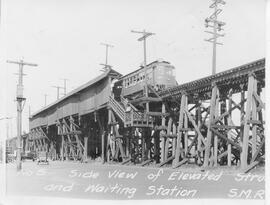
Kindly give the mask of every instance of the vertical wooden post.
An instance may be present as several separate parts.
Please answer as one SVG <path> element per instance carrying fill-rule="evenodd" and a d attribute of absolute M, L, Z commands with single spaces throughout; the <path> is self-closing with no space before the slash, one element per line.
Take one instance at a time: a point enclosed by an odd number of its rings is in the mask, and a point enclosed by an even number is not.
<path fill-rule="evenodd" d="M 162 162 L 164 161 L 164 157 L 165 145 L 165 138 L 163 137 L 161 137 L 161 144 L 160 148 L 161 146 L 161 151 L 160 155 L 161 161 Z M 165 108 L 165 104 L 163 102 L 162 105 L 162 113 L 165 114 L 166 110 Z M 166 121 L 165 115 L 163 115 L 162 118 L 162 126 L 165 126 L 165 119 Z M 164 133 L 164 131 L 159 132 L 162 133 Z"/>
<path fill-rule="evenodd" d="M 142 154 L 142 158 L 141 162 L 144 162 L 146 159 L 146 154 L 145 156 L 146 148 L 145 150 L 146 139 L 145 141 L 146 133 L 144 129 L 143 129 L 141 133 L 141 137 L 142 141 L 141 139 Z"/>
<path fill-rule="evenodd" d="M 164 139 L 166 140 L 165 144 L 164 159 L 165 160 L 167 160 L 168 156 L 169 148 L 170 139 L 171 138 L 167 137 Z M 172 123 L 172 119 L 170 116 L 168 123 L 167 132 L 167 136 L 170 135 L 171 131 Z"/>
<path fill-rule="evenodd" d="M 262 110 L 261 108 L 258 112 L 258 119 L 262 124 L 263 122 Z M 261 86 L 259 87 L 257 87 L 258 95 L 260 98 L 262 90 Z"/>
<path fill-rule="evenodd" d="M 84 159 L 83 161 L 87 162 L 87 158 L 88 148 L 88 137 L 84 137 L 84 157 L 83 155 Z"/>
<path fill-rule="evenodd" d="M 177 138 L 173 137 L 172 142 L 172 156 L 175 156 L 176 148 L 176 139 Z M 172 131 L 173 135 L 176 135 L 177 131 L 177 128 L 174 122 L 173 125 L 173 133 Z"/>
<path fill-rule="evenodd" d="M 27 136 L 25 140 L 25 151 L 28 151 L 29 149 L 29 141 L 28 137 L 30 136 Z"/>
<path fill-rule="evenodd" d="M 61 161 L 64 161 L 64 148 L 65 144 L 63 132 L 61 123 L 58 121 L 58 135 L 61 135 L 61 147 L 60 150 L 61 148 L 60 152 L 61 156 Z"/>
<path fill-rule="evenodd" d="M 211 125 L 213 121 L 215 112 L 215 107 L 217 92 L 217 86 L 218 85 L 214 84 L 212 89 L 212 93 L 210 105 L 210 112 L 208 128 L 207 132 L 206 145 L 204 158 L 204 162 L 203 167 L 208 167 L 209 162 L 210 152 L 212 137 Z"/>
<path fill-rule="evenodd" d="M 240 137 L 240 145 L 242 146 L 243 137 L 244 127 L 245 111 L 245 94 L 244 85 L 240 85 L 241 91 L 242 89 L 241 94 L 241 100 L 242 104 L 240 112 L 241 112 L 240 121 L 241 128 Z"/>
<path fill-rule="evenodd" d="M 215 134 L 214 139 L 214 167 L 217 167 L 218 161 L 217 156 L 218 158 L 218 138 Z M 219 101 L 220 99 L 219 94 L 219 90 L 217 90 L 217 95 L 215 109 L 215 114 L 214 119 L 218 117 L 219 115 Z"/>
<path fill-rule="evenodd" d="M 129 135 L 126 139 L 126 156 L 129 157 L 130 155 L 130 137 Z"/>
<path fill-rule="evenodd" d="M 36 141 L 37 140 L 33 139 L 33 145 L 34 151 L 37 151 Z"/>
<path fill-rule="evenodd" d="M 202 117 L 201 114 L 202 116 L 201 111 L 201 103 L 200 101 L 197 109 L 197 123 L 199 130 L 200 132 L 201 130 Z M 202 142 L 199 136 L 198 138 L 198 142 L 197 146 L 198 158 L 197 163 L 200 164 L 201 164 L 201 152 Z"/>
<path fill-rule="evenodd" d="M 44 140 L 45 150 L 47 153 L 48 151 L 48 142 L 47 144 L 46 139 L 42 139 Z"/>
<path fill-rule="evenodd" d="M 257 150 L 257 126 L 255 123 L 252 127 L 252 140 L 251 138 L 252 146 L 252 157 L 254 156 Z M 252 95 L 252 120 L 257 120 L 257 105 L 256 101 Z M 254 79 L 254 84 L 253 93 L 256 93 L 257 95 L 257 81 L 258 80 Z"/>
<path fill-rule="evenodd" d="M 102 148 L 101 149 L 102 155 L 101 153 L 102 163 L 105 163 L 106 156 L 105 155 L 105 132 L 103 132 L 101 138 L 102 136 L 101 142 L 102 146 L 101 144 Z"/>
<path fill-rule="evenodd" d="M 160 162 L 160 133 L 157 128 L 157 124 L 154 129 L 154 134 L 153 132 L 154 140 L 154 154 L 155 162 L 156 164 Z"/>
<path fill-rule="evenodd" d="M 249 74 L 248 84 L 247 97 L 246 110 L 244 124 L 243 143 L 242 147 L 241 160 L 241 168 L 244 169 L 247 167 L 248 149 L 249 138 L 250 126 L 250 122 L 251 110 L 253 94 L 254 82 L 254 77 L 252 73 L 250 76 Z"/>
<path fill-rule="evenodd" d="M 228 155 L 227 156 L 227 164 L 230 168 L 231 164 L 232 156 L 231 149 L 231 145 L 232 144 L 228 143 L 227 148 Z M 228 106 L 228 110 L 230 110 L 231 110 L 232 106 L 232 89 L 230 89 L 229 94 Z M 232 120 L 232 113 L 233 112 L 229 111 L 229 114 L 228 125 L 233 125 Z M 228 133 L 228 139 L 231 140 L 231 129 Z"/>
<path fill-rule="evenodd" d="M 183 120 L 185 105 L 186 94 L 184 93 L 182 93 L 180 108 L 179 119 L 179 121 L 177 133 L 177 142 L 176 146 L 175 159 L 173 161 L 173 167 L 175 167 L 179 161 L 179 159 L 181 151 L 181 145 L 182 141 L 181 140 L 182 136 Z"/>
<path fill-rule="evenodd" d="M 188 153 L 188 130 L 187 132 L 188 126 L 188 118 L 186 114 L 184 112 L 184 129 L 185 127 L 184 137 L 185 149 L 184 147 L 185 151 L 185 157 L 187 157 Z M 185 101 L 184 110 L 188 110 L 188 100 L 186 96 Z"/>

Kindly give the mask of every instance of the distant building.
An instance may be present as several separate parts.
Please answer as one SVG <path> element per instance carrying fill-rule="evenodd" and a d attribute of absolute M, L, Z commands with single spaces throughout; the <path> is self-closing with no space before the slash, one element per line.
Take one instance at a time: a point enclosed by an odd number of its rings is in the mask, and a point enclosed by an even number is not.
<path fill-rule="evenodd" d="M 14 138 L 10 138 L 6 140 L 6 152 L 10 154 L 14 154 L 16 150 L 17 145 L 16 147 L 17 141 L 17 137 L 12 137 Z"/>

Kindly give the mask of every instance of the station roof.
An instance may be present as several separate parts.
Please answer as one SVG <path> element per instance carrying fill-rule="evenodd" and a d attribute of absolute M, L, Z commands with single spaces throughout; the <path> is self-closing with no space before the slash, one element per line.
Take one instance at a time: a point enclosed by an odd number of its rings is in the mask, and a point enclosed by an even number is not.
<path fill-rule="evenodd" d="M 62 102 L 70 97 L 79 93 L 85 89 L 90 87 L 97 83 L 98 82 L 109 76 L 112 76 L 118 78 L 122 76 L 120 73 L 111 68 L 108 68 L 107 70 L 100 75 L 84 84 L 68 93 L 68 94 L 60 98 L 54 102 L 37 111 L 33 113 L 30 117 L 31 118 L 38 114 L 51 108 L 61 102 Z"/>

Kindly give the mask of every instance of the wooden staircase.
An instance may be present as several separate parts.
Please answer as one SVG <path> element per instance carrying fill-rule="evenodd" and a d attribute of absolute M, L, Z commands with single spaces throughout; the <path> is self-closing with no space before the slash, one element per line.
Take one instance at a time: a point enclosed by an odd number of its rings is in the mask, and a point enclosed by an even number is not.
<path fill-rule="evenodd" d="M 125 127 L 153 127 L 153 121 L 151 117 L 145 113 L 139 111 L 130 103 L 125 99 L 122 96 L 121 98 L 121 102 L 116 101 L 113 97 L 110 96 L 109 99 L 109 104 L 111 108 L 114 112 L 121 120 L 124 124 Z"/>

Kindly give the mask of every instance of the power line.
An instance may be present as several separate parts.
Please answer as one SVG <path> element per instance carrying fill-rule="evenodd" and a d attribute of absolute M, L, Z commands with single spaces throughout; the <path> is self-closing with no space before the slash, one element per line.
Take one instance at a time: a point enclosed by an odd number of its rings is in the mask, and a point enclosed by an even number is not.
<path fill-rule="evenodd" d="M 215 74 L 216 72 L 216 45 L 224 45 L 216 40 L 220 37 L 224 37 L 225 34 L 220 34 L 219 32 L 223 30 L 225 30 L 221 28 L 226 24 L 224 22 L 220 21 L 217 19 L 218 15 L 222 12 L 222 9 L 218 8 L 218 4 L 225 5 L 226 2 L 222 0 L 212 0 L 214 1 L 210 6 L 211 9 L 214 9 L 214 13 L 209 17 L 205 19 L 205 25 L 207 29 L 209 27 L 214 29 L 211 31 L 204 31 L 207 33 L 211 34 L 212 36 L 211 38 L 207 39 L 204 40 L 207 41 L 213 44 L 213 48 L 212 67 L 212 74 Z"/>

